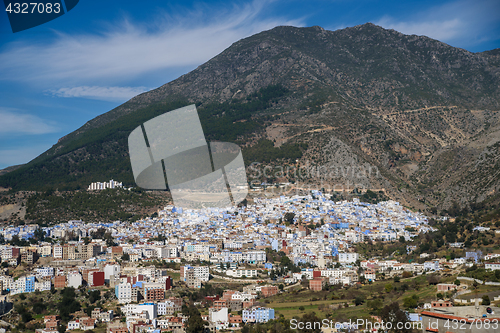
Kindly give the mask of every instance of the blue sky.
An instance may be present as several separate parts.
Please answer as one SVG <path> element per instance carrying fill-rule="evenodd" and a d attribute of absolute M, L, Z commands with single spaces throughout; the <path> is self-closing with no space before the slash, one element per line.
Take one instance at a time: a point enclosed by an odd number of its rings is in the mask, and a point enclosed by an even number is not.
<path fill-rule="evenodd" d="M 141 1 L 117 0 L 95 1 L 81 0 L 75 8 L 63 16 L 40 26 L 13 34 L 6 13 L 0 13 L 0 168 L 27 162 L 52 146 L 61 137 L 77 129 L 87 121 L 121 104 L 139 93 L 158 87 L 192 70 L 224 50 L 237 40 L 279 25 L 308 26 L 319 25 L 330 31 L 370 22 L 408 34 L 425 35 L 473 52 L 479 52 L 500 47 L 500 0 L 419 1 L 319 0 L 193 1 Z"/>

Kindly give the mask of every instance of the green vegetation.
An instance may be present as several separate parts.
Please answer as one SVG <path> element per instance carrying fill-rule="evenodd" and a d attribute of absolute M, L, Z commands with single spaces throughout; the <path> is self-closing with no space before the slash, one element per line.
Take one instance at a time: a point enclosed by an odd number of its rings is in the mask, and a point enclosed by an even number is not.
<path fill-rule="evenodd" d="M 390 199 L 381 191 L 377 192 L 374 192 L 368 189 L 365 193 L 360 196 L 360 201 L 375 204 L 379 203 L 377 202 L 386 201 Z"/>
<path fill-rule="evenodd" d="M 112 308 L 119 317 L 122 311 L 116 305 L 114 294 L 111 289 L 105 290 L 101 288 L 86 291 L 83 287 L 78 289 L 71 288 L 57 289 L 52 288 L 51 291 L 36 292 L 27 294 L 19 294 L 12 297 L 14 304 L 14 310 L 3 316 L 2 319 L 15 325 L 11 332 L 34 332 L 36 329 L 45 327 L 43 320 L 46 315 L 58 315 L 62 318 L 60 327 L 63 333 L 69 320 L 76 319 L 73 315 L 75 312 L 77 317 L 84 315 L 81 310 L 89 316 L 94 308 L 100 308 L 105 311 Z M 95 332 L 104 333 L 106 329 L 106 323 L 97 323 Z"/>
<path fill-rule="evenodd" d="M 194 333 L 203 332 L 204 328 L 204 326 L 208 324 L 208 323 L 202 320 L 201 315 L 198 309 L 194 306 L 189 306 L 183 305 L 182 309 L 182 313 L 185 315 L 189 316 L 186 327 L 186 333 Z"/>
<path fill-rule="evenodd" d="M 151 211 L 165 203 L 166 198 L 142 191 L 135 190 L 131 191 L 116 189 L 107 189 L 100 191 L 92 191 L 60 192 L 49 191 L 37 193 L 29 197 L 27 203 L 26 218 L 40 224 L 47 224 L 59 221 L 66 221 L 70 219 L 80 218 L 86 221 L 92 221 L 135 220 L 148 215 L 146 211 Z"/>
<path fill-rule="evenodd" d="M 257 92 L 248 96 L 245 100 L 232 100 L 231 102 L 217 103 L 212 103 L 199 107 L 199 113 L 201 122 L 207 140 L 216 140 L 234 142 L 238 143 L 249 134 L 262 129 L 262 121 L 258 121 L 259 113 L 271 107 L 287 94 L 289 90 L 280 85 L 271 85 L 261 89 Z"/>
<path fill-rule="evenodd" d="M 500 282 L 500 270 L 485 270 L 484 268 L 480 268 L 475 265 L 472 266 L 466 269 L 466 273 L 463 275 L 465 276 L 474 278 L 480 280 L 485 281 L 496 282 Z"/>
<path fill-rule="evenodd" d="M 57 149 L 51 149 L 28 164 L 14 171 L 8 173 L 0 177 L 0 186 L 20 189 L 45 190 L 55 188 L 61 191 L 84 189 L 92 182 L 113 179 L 121 181 L 127 186 L 132 186 L 134 181 L 130 163 L 128 157 L 128 137 L 131 131 L 144 122 L 157 116 L 189 104 L 186 100 L 172 98 L 166 101 L 149 105 L 138 109 L 104 125 L 72 133 L 63 139 Z M 257 132 L 262 129 L 262 121 L 257 119 L 263 114 L 259 114 L 276 104 L 278 100 L 288 94 L 288 90 L 280 85 L 272 85 L 261 89 L 243 100 L 234 100 L 229 102 L 200 105 L 198 110 L 203 129 L 207 139 L 240 143 L 248 134 Z M 277 149 L 271 157 L 276 155 L 293 158 L 300 156 L 293 148 Z"/>
<path fill-rule="evenodd" d="M 293 160 L 302 158 L 302 153 L 306 150 L 308 145 L 305 143 L 297 143 L 293 144 L 287 143 L 279 147 L 275 147 L 272 141 L 265 139 L 261 139 L 256 145 L 243 149 L 243 154 L 245 161 L 246 165 L 255 162 L 273 162 L 279 159 L 289 159 Z"/>
<path fill-rule="evenodd" d="M 61 291 L 62 297 L 61 301 L 57 304 L 57 308 L 61 317 L 61 320 L 66 322 L 71 319 L 70 314 L 80 310 L 81 306 L 79 302 L 75 298 L 76 296 L 74 288 L 65 288 Z"/>
<path fill-rule="evenodd" d="M 154 117 L 188 104 L 186 101 L 167 101 L 148 106 L 122 116 L 116 120 L 101 126 L 82 131 L 78 135 L 74 132 L 61 141 L 62 146 L 58 150 L 53 149 L 43 154 L 28 164 L 14 171 L 0 177 L 0 186 L 18 189 L 32 189 L 36 190 L 54 188 L 61 190 L 71 190 L 85 188 L 92 182 L 114 179 L 121 181 L 127 185 L 133 185 L 134 181 L 130 163 L 128 157 L 128 137 L 131 131 L 144 122 Z"/>
<path fill-rule="evenodd" d="M 318 322 L 324 319 L 340 322 L 361 319 L 371 320 L 372 314 L 382 317 L 384 321 L 398 321 L 407 322 L 405 311 L 412 312 L 417 306 L 421 306 L 425 302 L 436 299 L 436 287 L 428 282 L 424 275 L 410 279 L 390 284 L 390 290 L 386 290 L 387 281 L 379 281 L 361 286 L 352 286 L 344 288 L 339 285 L 330 286 L 327 290 L 316 292 L 296 287 L 281 294 L 265 299 L 266 306 L 274 308 L 276 319 L 265 324 L 259 324 L 260 332 L 267 332 L 279 327 L 283 329 L 279 332 L 289 332 L 290 320 Z M 242 329 L 246 332 L 259 332 L 257 325 L 249 326 Z M 290 330 L 290 332 L 319 332 L 319 330 L 299 330 Z M 281 327 L 282 323 L 287 323 L 287 326 Z M 414 332 L 400 330 L 397 332 Z"/>

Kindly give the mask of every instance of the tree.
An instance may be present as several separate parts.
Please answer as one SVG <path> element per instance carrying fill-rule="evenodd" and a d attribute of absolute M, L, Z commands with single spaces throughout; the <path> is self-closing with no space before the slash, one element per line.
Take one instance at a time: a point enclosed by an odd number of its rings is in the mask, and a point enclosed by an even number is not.
<path fill-rule="evenodd" d="M 402 275 L 403 278 L 408 278 L 412 276 L 412 273 L 408 271 L 404 271 Z"/>
<path fill-rule="evenodd" d="M 412 333 L 416 331 L 411 328 L 406 328 L 406 323 L 410 323 L 409 327 L 412 327 L 411 323 L 405 311 L 402 311 L 399 307 L 399 303 L 395 302 L 391 304 L 384 307 L 380 312 L 380 316 L 384 322 L 393 324 L 391 328 L 387 330 L 387 332 L 394 333 Z M 385 327 L 389 328 L 388 325 Z"/>
<path fill-rule="evenodd" d="M 372 309 L 373 312 L 378 312 L 378 310 L 382 308 L 383 304 L 382 300 L 377 298 L 378 299 L 374 299 L 367 302 L 367 306 Z"/>
<path fill-rule="evenodd" d="M 98 290 L 93 290 L 88 293 L 89 302 L 92 303 L 92 304 L 101 299 L 100 291 Z"/>
<path fill-rule="evenodd" d="M 124 253 L 121 257 L 122 260 L 125 261 L 129 261 L 130 259 L 130 255 L 128 253 Z"/>
<path fill-rule="evenodd" d="M 307 275 L 302 275 L 301 283 L 302 287 L 307 288 L 309 285 L 309 281 L 306 276 Z"/>
<path fill-rule="evenodd" d="M 84 311 L 85 311 L 86 314 L 90 317 L 92 313 L 92 312 L 95 308 L 95 306 L 91 305 L 87 307 L 86 307 Z"/>
<path fill-rule="evenodd" d="M 475 279 L 472 284 L 473 289 L 476 290 L 477 289 L 479 285 L 477 281 Z"/>
<path fill-rule="evenodd" d="M 399 276 L 395 276 L 394 278 L 394 282 L 397 283 L 401 282 L 400 281 L 400 277 Z"/>
<path fill-rule="evenodd" d="M 27 312 L 23 312 L 21 316 L 22 317 L 22 321 L 23 323 L 27 323 L 31 321 L 33 318 L 31 314 L 32 313 Z"/>
<path fill-rule="evenodd" d="M 43 241 L 45 238 L 45 231 L 41 228 L 37 228 L 34 232 L 34 238 L 38 241 Z"/>
<path fill-rule="evenodd" d="M 300 321 L 302 321 L 305 325 L 304 329 L 303 329 L 299 332 L 306 333 L 321 333 L 321 327 L 314 323 L 319 323 L 322 321 L 316 316 L 315 312 L 308 312 L 303 315 Z"/>
<path fill-rule="evenodd" d="M 482 305 L 490 305 L 490 299 L 488 295 L 483 295 L 482 300 Z"/>
<path fill-rule="evenodd" d="M 106 234 L 105 232 L 104 238 L 106 242 L 106 245 L 109 247 L 117 246 L 118 245 L 114 240 L 114 239 L 111 235 L 111 233 L 107 232 Z"/>
<path fill-rule="evenodd" d="M 202 320 L 201 315 L 197 308 L 193 306 L 189 307 L 185 306 L 183 306 L 183 314 L 185 314 L 189 316 L 187 323 L 186 329 L 186 333 L 196 333 L 203 332 L 204 328 L 207 323 L 206 322 Z"/>
<path fill-rule="evenodd" d="M 454 282 L 455 285 L 460 286 L 461 283 L 459 279 L 456 279 Z"/>
<path fill-rule="evenodd" d="M 435 275 L 431 275 L 427 277 L 428 283 L 431 285 L 435 285 L 439 283 L 440 281 L 440 280 L 439 276 Z"/>
<path fill-rule="evenodd" d="M 419 297 L 415 294 L 410 297 L 406 297 L 403 304 L 405 308 L 409 309 L 413 309 L 417 307 L 417 305 Z"/>
<path fill-rule="evenodd" d="M 64 325 L 60 325 L 60 323 L 57 327 L 58 332 L 61 333 L 65 333 L 66 331 L 66 327 Z"/>
<path fill-rule="evenodd" d="M 279 284 L 278 288 L 279 288 L 280 291 L 283 291 L 284 289 L 284 285 L 283 284 Z"/>
<path fill-rule="evenodd" d="M 364 303 L 365 299 L 362 295 L 360 295 L 356 297 L 354 301 L 354 304 L 357 306 L 362 305 Z"/>
<path fill-rule="evenodd" d="M 288 213 L 285 213 L 284 217 L 285 221 L 291 224 L 292 222 L 293 224 L 293 220 L 295 216 L 295 214 L 290 212 L 286 212 Z"/>
<path fill-rule="evenodd" d="M 385 286 L 385 290 L 388 294 L 389 293 L 393 290 L 393 285 L 391 284 L 386 284 Z"/>
<path fill-rule="evenodd" d="M 62 300 L 58 303 L 57 307 L 59 311 L 60 318 L 64 321 L 70 320 L 70 314 L 80 310 L 81 307 L 79 302 L 75 298 L 76 294 L 74 288 L 66 287 L 61 291 L 62 295 Z"/>

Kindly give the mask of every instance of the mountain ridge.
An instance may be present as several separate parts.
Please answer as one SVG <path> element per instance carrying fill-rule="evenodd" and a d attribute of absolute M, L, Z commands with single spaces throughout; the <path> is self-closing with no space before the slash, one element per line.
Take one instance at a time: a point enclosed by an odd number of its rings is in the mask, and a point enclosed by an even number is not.
<path fill-rule="evenodd" d="M 337 176 L 327 179 L 331 184 L 353 180 L 367 188 L 385 188 L 390 197 L 397 198 L 416 208 L 449 207 L 454 201 L 465 207 L 497 194 L 500 181 L 496 173 L 499 157 L 494 148 L 500 140 L 499 110 L 500 106 L 500 49 L 473 53 L 424 36 L 407 35 L 369 23 L 330 32 L 318 26 L 305 28 L 280 26 L 237 41 L 218 55 L 186 74 L 151 91 L 141 94 L 112 110 L 91 120 L 75 131 L 62 138 L 51 149 L 20 169 L 0 177 L 0 185 L 22 188 L 39 189 L 44 186 L 29 186 L 28 177 L 62 174 L 71 186 L 82 186 L 90 180 L 97 181 L 96 165 L 104 165 L 106 159 L 111 158 L 122 170 L 108 173 L 132 182 L 124 138 L 128 129 L 147 116 L 167 111 L 173 107 L 196 103 L 207 136 L 216 140 L 226 136 L 246 149 L 247 155 L 258 158 L 265 156 L 300 156 L 300 162 L 345 170 L 349 167 L 377 168 L 382 178 Z M 276 164 L 292 165 L 291 158 L 279 157 Z M 320 176 L 302 180 L 306 183 L 320 183 L 324 177 Z M 61 182 L 51 181 L 49 186 L 62 186 Z M 112 138 L 119 132 L 120 140 Z"/>

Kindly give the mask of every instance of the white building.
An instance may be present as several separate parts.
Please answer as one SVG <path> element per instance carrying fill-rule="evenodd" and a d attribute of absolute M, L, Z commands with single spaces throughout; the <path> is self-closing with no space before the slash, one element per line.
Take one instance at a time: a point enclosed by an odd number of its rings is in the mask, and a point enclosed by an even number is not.
<path fill-rule="evenodd" d="M 209 311 L 209 320 L 214 323 L 227 323 L 229 319 L 228 318 L 228 308 L 226 307 L 224 307 L 217 311 L 211 308 Z"/>
<path fill-rule="evenodd" d="M 146 319 L 151 319 L 149 320 L 156 319 L 157 317 L 157 304 L 153 303 L 144 303 L 142 304 L 128 304 L 122 307 L 121 310 L 127 317 L 136 315 L 140 314 L 144 312 L 148 314 Z"/>
<path fill-rule="evenodd" d="M 266 262 L 266 255 L 265 251 L 251 251 L 247 252 L 244 252 L 242 255 L 242 259 L 247 262 L 254 263 L 261 263 Z"/>
<path fill-rule="evenodd" d="M 115 295 L 118 299 L 118 302 L 123 304 L 130 303 L 132 300 L 132 285 L 129 283 L 124 283 L 115 286 Z"/>
<path fill-rule="evenodd" d="M 255 269 L 236 269 L 234 270 L 228 270 L 226 271 L 226 275 L 233 277 L 239 277 L 237 278 L 246 277 L 250 278 L 257 277 L 257 270 Z"/>
<path fill-rule="evenodd" d="M 500 263 L 485 263 L 485 269 L 488 270 L 500 270 Z"/>
<path fill-rule="evenodd" d="M 67 330 L 73 330 L 80 329 L 80 324 L 78 318 L 77 320 L 69 321 L 67 326 Z"/>
<path fill-rule="evenodd" d="M 11 276 L 1 275 L 0 274 L 0 278 L 2 289 L 3 290 L 12 289 L 13 282 L 13 278 Z"/>
<path fill-rule="evenodd" d="M 39 267 L 35 269 L 37 278 L 38 277 L 50 277 L 54 276 L 54 268 L 52 267 Z"/>
<path fill-rule="evenodd" d="M 88 188 L 88 190 L 97 190 L 112 189 L 120 187 L 123 187 L 122 182 L 118 182 L 113 180 L 108 181 L 110 182 L 103 182 L 105 183 L 97 182 L 91 183 Z"/>
<path fill-rule="evenodd" d="M 35 284 L 35 290 L 42 291 L 50 291 L 51 289 L 51 281 L 49 280 L 42 280 L 40 281 L 36 281 Z"/>
<path fill-rule="evenodd" d="M 62 259 L 63 257 L 63 246 L 54 246 L 53 251 L 53 257 L 56 259 Z"/>
<path fill-rule="evenodd" d="M 429 271 L 435 271 L 439 270 L 439 261 L 435 260 L 433 261 L 428 261 L 424 262 L 424 270 Z"/>
<path fill-rule="evenodd" d="M 42 257 L 47 257 L 52 255 L 52 246 L 48 245 L 44 245 L 46 246 L 41 246 L 38 248 L 37 249 L 38 254 Z"/>
<path fill-rule="evenodd" d="M 359 258 L 359 254 L 357 253 L 339 253 L 338 256 L 338 261 L 341 263 L 355 263 Z"/>
<path fill-rule="evenodd" d="M 207 266 L 195 266 L 194 269 L 194 274 L 196 278 L 204 282 L 210 281 L 209 280 L 210 275 L 209 271 L 209 267 Z"/>
<path fill-rule="evenodd" d="M 110 277 L 113 275 L 118 275 L 120 272 L 120 265 L 116 264 L 113 264 L 109 265 L 109 264 L 104 267 L 104 269 L 105 281 L 109 281 Z"/>
<path fill-rule="evenodd" d="M 68 278 L 67 283 L 68 287 L 72 287 L 76 289 L 79 288 L 82 284 L 82 275 L 78 272 L 71 272 L 68 274 Z"/>

